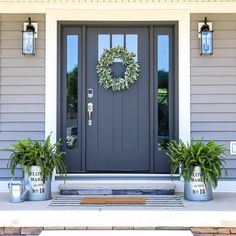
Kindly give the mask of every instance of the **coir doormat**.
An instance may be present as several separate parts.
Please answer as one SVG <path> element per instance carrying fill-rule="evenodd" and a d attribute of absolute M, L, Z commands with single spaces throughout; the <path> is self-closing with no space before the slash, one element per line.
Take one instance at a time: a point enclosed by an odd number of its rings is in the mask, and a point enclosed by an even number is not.
<path fill-rule="evenodd" d="M 82 197 L 80 201 L 80 204 L 87 205 L 91 205 L 89 204 L 96 205 L 109 205 L 113 204 L 118 205 L 128 205 L 126 204 L 132 205 L 141 204 L 145 204 L 146 200 L 146 198 L 142 197 Z"/>
<path fill-rule="evenodd" d="M 49 208 L 61 208 L 65 209 L 70 208 L 92 208 L 97 207 L 102 208 L 117 207 L 117 206 L 125 208 L 131 207 L 134 208 L 144 208 L 151 207 L 163 209 L 179 208 L 183 208 L 184 206 L 180 197 L 176 195 L 149 195 L 137 197 L 131 196 L 128 199 L 127 195 L 123 196 L 116 197 L 112 196 L 99 196 L 93 197 L 89 196 L 71 195 L 59 195 L 54 198 L 49 204 Z"/>

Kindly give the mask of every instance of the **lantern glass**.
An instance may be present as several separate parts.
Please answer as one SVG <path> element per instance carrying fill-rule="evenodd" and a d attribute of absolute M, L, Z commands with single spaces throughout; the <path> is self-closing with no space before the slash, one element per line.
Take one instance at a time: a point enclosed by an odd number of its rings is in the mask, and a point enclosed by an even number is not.
<path fill-rule="evenodd" d="M 204 55 L 212 55 L 213 53 L 213 31 L 202 31 L 201 34 L 201 54 Z"/>
<path fill-rule="evenodd" d="M 25 55 L 35 55 L 35 32 L 33 31 L 24 31 L 22 32 L 23 36 L 22 34 L 23 39 L 22 52 Z"/>

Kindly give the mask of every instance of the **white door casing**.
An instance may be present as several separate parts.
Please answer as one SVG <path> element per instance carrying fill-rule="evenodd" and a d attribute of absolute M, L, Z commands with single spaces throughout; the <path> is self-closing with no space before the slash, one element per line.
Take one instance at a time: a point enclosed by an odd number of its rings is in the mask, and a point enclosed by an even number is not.
<path fill-rule="evenodd" d="M 52 141 L 56 141 L 57 119 L 57 42 L 57 21 L 75 21 L 79 22 L 86 21 L 133 21 L 131 22 L 140 21 L 144 22 L 147 21 L 151 22 L 170 21 L 174 21 L 178 22 L 178 60 L 179 64 L 178 71 L 178 83 L 179 105 L 179 138 L 186 142 L 190 140 L 190 12 L 186 10 L 177 11 L 175 10 L 170 11 L 158 10 L 118 10 L 113 9 L 107 10 L 100 9 L 98 10 L 69 10 L 65 11 L 59 10 L 52 10 L 47 12 L 46 17 L 46 96 L 45 103 L 46 107 L 45 114 L 45 137 L 52 132 Z"/>

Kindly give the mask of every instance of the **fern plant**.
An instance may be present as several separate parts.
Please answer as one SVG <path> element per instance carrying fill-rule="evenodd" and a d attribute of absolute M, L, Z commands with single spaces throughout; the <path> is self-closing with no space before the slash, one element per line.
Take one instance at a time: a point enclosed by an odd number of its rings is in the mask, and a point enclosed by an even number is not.
<path fill-rule="evenodd" d="M 37 141 L 32 141 L 29 137 L 25 140 L 19 140 L 18 143 L 12 145 L 12 148 L 3 150 L 11 152 L 8 164 L 9 168 L 10 166 L 11 173 L 14 177 L 16 167 L 19 166 L 29 175 L 30 169 L 33 166 L 39 166 L 41 170 L 41 176 L 44 183 L 52 175 L 54 168 L 60 175 L 65 176 L 67 171 L 66 167 L 62 159 L 64 152 L 59 151 L 61 144 L 61 139 L 52 145 L 50 141 L 51 135 L 49 135 L 43 144 Z"/>
<path fill-rule="evenodd" d="M 184 178 L 186 181 L 190 181 L 191 177 L 194 167 L 199 166 L 201 170 L 202 180 L 206 185 L 207 181 L 212 183 L 213 188 L 216 188 L 218 183 L 219 178 L 222 176 L 222 170 L 224 170 L 226 176 L 227 173 L 224 167 L 225 165 L 225 147 L 216 143 L 215 141 L 211 140 L 205 144 L 202 139 L 199 141 L 194 142 L 193 140 L 186 144 L 182 140 L 178 141 L 172 140 L 167 146 L 167 154 L 170 158 L 171 162 L 171 173 L 175 174 L 178 168 L 180 172 L 180 176 Z"/>

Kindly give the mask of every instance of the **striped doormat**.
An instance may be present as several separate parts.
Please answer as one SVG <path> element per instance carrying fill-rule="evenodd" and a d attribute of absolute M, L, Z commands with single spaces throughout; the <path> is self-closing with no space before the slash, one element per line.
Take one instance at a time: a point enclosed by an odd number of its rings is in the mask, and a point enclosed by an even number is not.
<path fill-rule="evenodd" d="M 100 208 L 117 207 L 117 206 L 125 208 L 144 208 L 151 207 L 163 209 L 179 208 L 183 208 L 184 206 L 180 197 L 175 195 L 156 195 L 136 196 L 136 198 L 140 197 L 145 199 L 145 203 L 143 204 L 109 204 L 109 200 L 107 204 L 81 204 L 81 200 L 85 198 L 87 196 L 73 195 L 61 195 L 56 197 L 50 202 L 49 207 L 52 208 L 61 208 L 65 209 L 66 208 L 95 208 L 99 207 Z M 102 198 L 107 197 L 110 199 L 115 196 L 108 195 L 104 196 L 99 196 Z M 123 197 L 127 199 L 127 195 L 123 196 L 119 196 L 119 198 Z M 132 194 L 131 198 L 135 197 Z M 91 197 L 91 195 L 87 197 Z M 95 197 L 98 198 L 98 196 Z"/>

